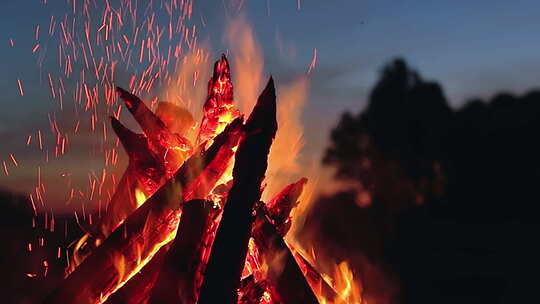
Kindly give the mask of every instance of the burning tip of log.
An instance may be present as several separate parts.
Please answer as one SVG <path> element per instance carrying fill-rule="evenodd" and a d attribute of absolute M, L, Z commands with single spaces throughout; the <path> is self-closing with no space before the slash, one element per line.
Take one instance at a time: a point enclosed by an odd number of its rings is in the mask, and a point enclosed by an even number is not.
<path fill-rule="evenodd" d="M 233 85 L 231 79 L 230 66 L 224 54 L 220 59 L 215 62 L 212 75 L 208 82 L 207 93 L 207 97 L 203 107 L 204 114 L 197 138 L 196 143 L 207 141 L 212 138 L 223 129 L 231 121 L 240 115 L 239 111 L 234 107 L 233 90 Z"/>
<path fill-rule="evenodd" d="M 230 132 L 232 130 L 240 130 L 241 127 L 244 123 L 244 116 L 242 115 L 235 119 L 230 123 L 227 126 L 221 134 L 226 132 Z M 218 135 L 219 137 L 219 134 Z"/>
<path fill-rule="evenodd" d="M 128 155 L 131 168 L 140 173 L 142 172 L 145 178 L 149 178 L 155 182 L 159 181 L 162 172 L 165 172 L 165 168 L 161 162 L 153 154 L 148 144 L 147 138 L 142 134 L 135 133 L 126 127 L 114 117 L 110 117 L 112 127 L 119 139 Z"/>
<path fill-rule="evenodd" d="M 110 119 L 113 130 L 118 137 L 120 141 L 129 155 L 146 146 L 146 141 L 144 137 L 140 134 L 135 133 L 126 127 L 117 119 L 111 116 Z"/>
<path fill-rule="evenodd" d="M 219 60 L 215 62 L 213 74 L 214 81 L 217 77 L 222 75 L 226 76 L 230 79 L 230 66 L 225 54 L 222 54 L 220 59 Z"/>
<path fill-rule="evenodd" d="M 298 200 L 303 191 L 308 179 L 304 177 L 293 183 L 287 186 L 271 199 L 266 205 L 266 209 L 269 217 L 276 228 L 281 235 L 285 236 L 291 225 L 291 212 L 298 204 Z"/>
<path fill-rule="evenodd" d="M 243 128 L 247 133 L 243 138 L 239 145 L 235 155 L 235 163 L 233 169 L 233 185 L 229 192 L 222 216 L 210 254 L 203 283 L 200 292 L 200 303 L 237 303 L 238 297 L 237 291 L 239 287 L 242 270 L 245 263 L 251 231 L 253 206 L 260 198 L 260 189 L 267 167 L 268 155 L 277 129 L 275 88 L 271 77 L 268 84 L 258 99 L 257 103 Z"/>
<path fill-rule="evenodd" d="M 252 111 L 246 123 L 245 128 L 247 132 L 262 132 L 272 134 L 273 138 L 277 130 L 276 109 L 276 98 L 274 82 L 272 77 L 270 77 L 266 87 L 260 95 L 255 106 Z"/>
<path fill-rule="evenodd" d="M 135 95 L 126 90 L 120 87 L 116 87 L 116 91 L 117 91 L 120 97 L 126 104 L 126 105 L 130 111 L 137 107 L 140 103 L 143 103 L 141 99 Z"/>
<path fill-rule="evenodd" d="M 209 82 L 208 91 L 208 100 L 205 104 L 205 110 L 211 110 L 217 105 L 218 107 L 227 106 L 232 106 L 233 100 L 233 86 L 231 81 L 230 68 L 228 61 L 223 53 L 221 58 L 215 62 L 212 76 Z M 217 97 L 220 100 L 212 100 Z"/>
<path fill-rule="evenodd" d="M 157 134 L 161 132 L 167 131 L 169 133 L 165 125 L 161 119 L 149 109 L 141 99 L 137 96 L 120 87 L 116 87 L 116 90 L 130 112 L 141 127 L 143 131 L 146 135 Z"/>

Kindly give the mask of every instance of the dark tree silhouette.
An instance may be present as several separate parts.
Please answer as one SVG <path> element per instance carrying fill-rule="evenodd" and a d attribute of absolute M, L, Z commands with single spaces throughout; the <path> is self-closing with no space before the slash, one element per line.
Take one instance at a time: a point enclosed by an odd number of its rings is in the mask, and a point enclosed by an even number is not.
<path fill-rule="evenodd" d="M 323 162 L 336 169 L 336 177 L 354 186 L 349 189 L 318 200 L 307 218 L 304 237 L 306 241 L 326 245 L 318 250 L 332 256 L 359 256 L 355 266 L 364 279 L 365 291 L 368 297 L 381 298 L 380 294 L 399 281 L 400 292 L 393 296 L 384 296 L 382 300 L 404 303 L 453 303 L 457 301 L 481 303 L 515 303 L 517 299 L 526 299 L 535 290 L 526 288 L 536 281 L 538 251 L 533 248 L 534 233 L 537 229 L 535 208 L 539 200 L 536 184 L 540 181 L 540 148 L 535 142 L 540 132 L 540 92 L 534 91 L 518 98 L 510 94 L 498 94 L 489 103 L 474 99 L 457 111 L 450 108 L 439 84 L 424 80 L 400 58 L 385 66 L 378 82 L 371 92 L 367 108 L 358 114 L 344 113 L 333 132 Z M 372 265 L 385 274 L 373 276 Z"/>
<path fill-rule="evenodd" d="M 389 204 L 404 207 L 417 203 L 422 203 L 427 197 L 440 196 L 444 190 L 444 182 L 441 175 L 440 160 L 444 158 L 440 134 L 446 133 L 452 113 L 438 84 L 424 81 L 417 73 L 409 69 L 403 60 L 397 59 L 383 70 L 381 79 L 372 91 L 367 109 L 355 116 L 345 113 L 338 125 L 332 132 L 330 145 L 324 159 L 324 164 L 336 166 L 338 178 L 359 182 L 372 199 L 383 205 Z"/>

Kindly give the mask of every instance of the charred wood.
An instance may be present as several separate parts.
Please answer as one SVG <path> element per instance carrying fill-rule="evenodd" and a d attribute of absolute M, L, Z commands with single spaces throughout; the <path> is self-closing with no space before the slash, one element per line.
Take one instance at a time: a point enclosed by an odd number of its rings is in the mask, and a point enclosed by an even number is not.
<path fill-rule="evenodd" d="M 202 200 L 193 200 L 185 204 L 177 234 L 175 239 L 172 243 L 169 251 L 160 272 L 156 283 L 152 289 L 149 303 L 164 304 L 171 303 L 196 303 L 197 293 L 197 289 L 195 277 L 199 268 L 203 246 L 203 235 L 208 229 L 218 212 L 209 201 Z"/>
<path fill-rule="evenodd" d="M 223 212 L 221 221 L 216 234 L 206 271 L 200 294 L 199 303 L 237 303 L 240 278 L 246 257 L 253 219 L 253 205 L 260 199 L 262 182 L 267 168 L 268 154 L 277 129 L 276 114 L 276 98 L 273 80 L 271 78 L 259 98 L 244 128 L 246 133 L 237 150 L 233 172 L 233 185 L 229 193 Z"/>
<path fill-rule="evenodd" d="M 253 237 L 258 248 L 260 254 L 265 260 L 268 267 L 266 278 L 272 292 L 272 296 L 278 298 L 280 303 L 318 303 L 316 296 L 308 283 L 290 250 L 282 237 L 275 228 L 266 215 L 263 208 L 259 208 L 257 212 L 257 217 L 253 226 Z"/>
<path fill-rule="evenodd" d="M 156 281 L 168 251 L 170 247 L 170 243 L 160 248 L 159 250 L 146 265 L 123 286 L 109 297 L 105 303 L 106 304 L 138 304 L 147 303 L 149 298 L 150 292 Z"/>
<path fill-rule="evenodd" d="M 234 122 L 221 134 L 217 136 L 213 144 L 207 151 L 195 153 L 178 171 L 175 175 L 140 207 L 133 213 L 87 258 L 67 277 L 59 288 L 47 299 L 46 303 L 102 303 L 106 298 L 120 287 L 144 266 L 161 247 L 172 240 L 177 229 L 182 202 L 197 198 L 204 198 L 214 186 L 227 166 L 234 154 L 233 148 L 237 145 L 241 132 L 242 121 L 239 119 Z"/>
<path fill-rule="evenodd" d="M 208 89 L 207 98 L 204 104 L 203 111 L 203 118 L 196 142 L 199 144 L 211 140 L 214 135 L 221 128 L 230 120 L 239 116 L 240 112 L 233 107 L 233 87 L 230 72 L 230 67 L 225 55 L 222 55 L 220 59 L 214 63 L 213 74 L 208 83 Z"/>

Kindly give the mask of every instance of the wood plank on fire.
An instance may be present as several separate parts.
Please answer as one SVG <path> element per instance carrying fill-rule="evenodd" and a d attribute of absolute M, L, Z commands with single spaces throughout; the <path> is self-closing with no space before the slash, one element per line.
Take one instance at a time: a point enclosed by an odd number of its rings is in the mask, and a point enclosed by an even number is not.
<path fill-rule="evenodd" d="M 149 303 L 161 304 L 176 303 L 182 303 L 187 304 L 196 303 L 197 293 L 197 289 L 195 277 L 199 268 L 202 248 L 203 237 L 217 214 L 219 210 L 214 208 L 211 202 L 204 200 L 193 200 L 185 204 L 177 234 L 175 239 L 172 243 L 155 285 L 152 287 Z"/>
<path fill-rule="evenodd" d="M 267 219 L 263 218 L 262 214 L 258 215 L 257 219 L 253 228 L 253 236 L 259 255 L 262 260 L 258 263 L 267 265 L 268 269 L 267 276 L 267 286 L 272 289 L 271 296 L 277 302 L 287 299 L 286 303 L 290 302 L 294 303 L 298 303 L 310 298 L 310 288 L 319 292 L 327 299 L 334 299 L 336 295 L 334 291 L 320 275 L 305 259 L 299 260 L 299 254 L 293 254 L 294 250 L 291 250 L 284 240 L 279 241 L 279 238 L 284 238 L 291 226 L 291 210 L 295 208 L 307 182 L 307 178 L 302 178 L 297 181 L 285 187 L 277 194 L 265 205 L 259 204 L 257 212 L 267 214 Z M 294 287 L 295 293 L 291 293 L 287 286 L 280 286 L 283 284 L 287 285 L 290 281 L 279 279 L 276 274 L 282 273 L 286 274 L 292 274 L 297 277 L 296 284 L 300 286 Z M 298 269 L 300 269 L 306 279 L 300 280 L 298 275 Z M 273 228 L 261 222 L 261 221 L 269 221 Z M 298 264 L 293 263 L 291 257 L 295 259 Z"/>
<path fill-rule="evenodd" d="M 194 293 L 193 279 L 197 266 L 200 253 L 200 242 L 210 220 L 218 210 L 213 208 L 210 202 L 203 200 L 194 200 L 185 203 L 183 207 L 177 234 L 174 241 L 162 247 L 147 265 L 137 275 L 132 278 L 121 288 L 109 297 L 106 304 L 124 304 L 157 303 L 163 304 L 170 303 L 193 303 Z"/>
<path fill-rule="evenodd" d="M 261 197 L 261 184 L 264 178 L 268 163 L 268 154 L 277 130 L 276 111 L 276 97 L 273 79 L 271 78 L 259 98 L 253 110 L 244 127 L 246 134 L 239 146 L 235 158 L 235 164 L 233 170 L 233 185 L 230 191 L 223 211 L 222 218 L 215 237 L 200 294 L 199 303 L 203 304 L 216 303 L 227 303 L 236 304 L 238 296 L 237 291 L 240 284 L 240 278 L 246 257 L 253 219 L 253 206 Z"/>
<path fill-rule="evenodd" d="M 169 244 L 162 246 L 159 250 L 145 266 L 141 270 L 141 271 L 134 276 L 125 284 L 108 298 L 105 304 L 137 304 L 146 303 L 148 300 L 150 292 L 158 277 L 160 270 L 167 255 L 167 253 L 170 247 L 170 242 Z"/>
<path fill-rule="evenodd" d="M 266 279 L 270 287 L 272 296 L 279 303 L 296 303 L 317 304 L 318 300 L 303 274 L 293 255 L 285 242 L 274 226 L 267 217 L 264 208 L 258 208 L 252 234 L 260 254 L 269 266 L 266 275 Z"/>
<path fill-rule="evenodd" d="M 199 150 L 178 170 L 176 174 L 140 207 L 133 213 L 87 258 L 62 283 L 46 300 L 45 303 L 103 303 L 107 297 L 123 285 L 127 280 L 141 269 L 161 247 L 172 240 L 177 229 L 182 202 L 197 198 L 205 198 L 228 166 L 234 154 L 233 148 L 237 145 L 242 133 L 242 119 L 236 119 L 221 134 L 216 137 L 211 147 L 206 151 Z"/>

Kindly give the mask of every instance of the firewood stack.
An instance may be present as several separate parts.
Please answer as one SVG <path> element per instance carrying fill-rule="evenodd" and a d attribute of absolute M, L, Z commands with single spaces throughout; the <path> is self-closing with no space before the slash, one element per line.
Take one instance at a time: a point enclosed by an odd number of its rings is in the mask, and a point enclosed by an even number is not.
<path fill-rule="evenodd" d="M 204 116 L 193 148 L 188 139 L 175 132 L 179 128 L 170 128 L 136 96 L 118 87 L 118 94 L 145 134 L 137 134 L 124 127 L 116 118 L 110 118 L 113 128 L 129 157 L 129 164 L 115 194 L 100 219 L 96 223 L 85 225 L 86 234 L 75 245 L 71 266 L 65 279 L 57 289 L 45 299 L 45 303 L 63 304 L 68 303 L 245 303 L 318 303 L 316 291 L 323 290 L 325 299 L 331 299 L 337 295 L 308 262 L 286 243 L 284 238 L 290 226 L 290 212 L 294 208 L 307 180 L 303 178 L 285 188 L 266 204 L 260 201 L 270 148 L 277 130 L 276 111 L 276 97 L 273 79 L 269 80 L 246 122 L 233 105 L 233 90 L 228 62 L 224 55 L 216 62 L 208 87 L 208 97 L 204 106 Z M 148 197 L 144 202 L 137 202 L 136 190 Z M 180 124 L 189 125 L 188 119 Z"/>

